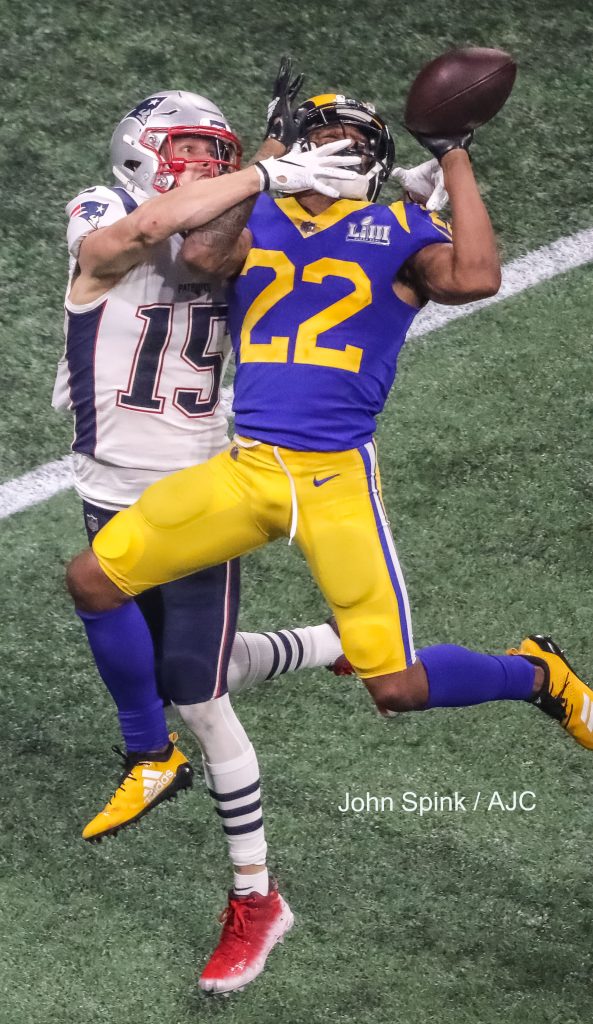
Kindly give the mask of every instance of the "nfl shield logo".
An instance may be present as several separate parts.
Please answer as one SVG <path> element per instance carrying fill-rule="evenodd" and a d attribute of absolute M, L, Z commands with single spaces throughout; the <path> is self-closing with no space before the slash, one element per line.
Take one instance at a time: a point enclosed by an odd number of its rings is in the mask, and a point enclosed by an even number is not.
<path fill-rule="evenodd" d="M 86 513 L 86 520 L 87 526 L 90 532 L 94 533 L 98 532 L 99 528 L 99 524 L 97 516 L 92 513 Z"/>

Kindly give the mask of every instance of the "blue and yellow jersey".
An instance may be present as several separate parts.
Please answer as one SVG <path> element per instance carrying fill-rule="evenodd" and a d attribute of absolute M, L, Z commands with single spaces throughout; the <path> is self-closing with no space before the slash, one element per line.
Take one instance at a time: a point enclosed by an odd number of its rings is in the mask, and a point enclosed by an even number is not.
<path fill-rule="evenodd" d="M 253 245 L 243 269 L 231 288 L 229 321 L 237 367 L 234 404 L 236 433 L 292 449 L 334 451 L 360 447 L 370 440 L 396 374 L 398 355 L 417 310 L 399 299 L 393 291 L 393 280 L 406 259 L 425 246 L 452 239 L 447 224 L 418 205 L 396 202 L 390 206 L 340 199 L 318 216 L 310 216 L 294 197 L 275 200 L 264 194 L 258 200 L 248 225 L 253 235 Z"/>

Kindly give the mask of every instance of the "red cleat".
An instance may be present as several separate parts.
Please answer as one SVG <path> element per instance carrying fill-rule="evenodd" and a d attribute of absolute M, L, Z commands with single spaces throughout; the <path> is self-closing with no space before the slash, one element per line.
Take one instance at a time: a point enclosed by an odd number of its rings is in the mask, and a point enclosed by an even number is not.
<path fill-rule="evenodd" d="M 344 653 L 341 653 L 338 657 L 331 665 L 326 666 L 328 670 L 332 672 L 335 676 L 341 677 L 355 675 L 355 671 L 352 665 Z M 339 631 L 335 617 L 331 616 L 327 621 L 327 623 L 338 637 L 340 636 Z"/>
<path fill-rule="evenodd" d="M 278 892 L 276 883 L 271 882 L 269 895 L 265 896 L 255 893 L 238 897 L 233 891 L 229 892 L 229 902 L 219 919 L 224 923 L 220 940 L 197 983 L 203 991 L 213 993 L 228 993 L 242 988 L 255 979 L 263 970 L 269 953 L 291 928 L 294 922 L 293 915 L 288 905 Z"/>

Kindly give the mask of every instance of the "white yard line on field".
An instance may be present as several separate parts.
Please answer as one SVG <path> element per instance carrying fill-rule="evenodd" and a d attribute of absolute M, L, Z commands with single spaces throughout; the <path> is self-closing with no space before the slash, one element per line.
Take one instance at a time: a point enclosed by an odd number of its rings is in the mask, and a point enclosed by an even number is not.
<path fill-rule="evenodd" d="M 0 519 L 10 516 L 33 505 L 43 502 L 59 492 L 72 487 L 72 475 L 69 456 L 59 460 L 46 463 L 23 475 L 12 479 L 0 485 Z"/>
<path fill-rule="evenodd" d="M 544 247 L 535 250 L 507 264 L 503 268 L 501 287 L 497 295 L 491 298 L 465 305 L 451 307 L 432 304 L 424 314 L 420 314 L 411 327 L 409 336 L 419 336 L 437 329 L 460 317 L 463 317 L 511 297 L 561 274 L 593 261 L 593 229 L 586 229 L 569 236 L 563 237 Z"/>
<path fill-rule="evenodd" d="M 479 302 L 453 307 L 431 305 L 427 311 L 420 314 L 410 330 L 410 337 L 427 334 L 458 318 L 467 316 L 491 305 L 507 299 L 556 276 L 593 261 L 593 229 L 586 229 L 551 243 L 511 262 L 503 268 L 502 287 L 496 296 Z M 59 492 L 73 486 L 68 457 L 44 464 L 21 476 L 0 484 L 0 519 L 42 502 Z"/>

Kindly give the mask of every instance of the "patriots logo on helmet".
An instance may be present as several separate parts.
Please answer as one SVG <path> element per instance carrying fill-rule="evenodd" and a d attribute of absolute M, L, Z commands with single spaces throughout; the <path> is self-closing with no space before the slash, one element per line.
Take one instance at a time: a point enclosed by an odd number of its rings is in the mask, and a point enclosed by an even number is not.
<path fill-rule="evenodd" d="M 108 204 L 94 201 L 84 201 L 76 206 L 71 212 L 71 217 L 79 216 L 88 221 L 92 226 L 96 227 L 98 222 L 108 209 Z"/>
<path fill-rule="evenodd" d="M 135 118 L 143 127 L 147 122 L 151 114 L 167 97 L 162 95 L 149 97 L 144 100 L 129 112 L 124 119 Z"/>

